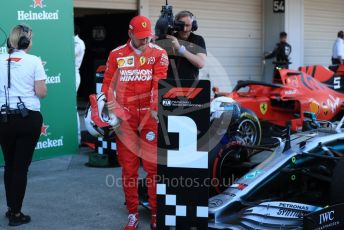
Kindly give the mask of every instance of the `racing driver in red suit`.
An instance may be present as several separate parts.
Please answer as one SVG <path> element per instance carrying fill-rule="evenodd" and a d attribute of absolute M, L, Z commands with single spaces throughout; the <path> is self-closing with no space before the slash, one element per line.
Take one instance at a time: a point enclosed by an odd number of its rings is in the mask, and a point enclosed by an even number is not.
<path fill-rule="evenodd" d="M 156 188 L 155 177 L 157 173 L 157 125 L 158 121 L 157 112 L 157 101 L 158 79 L 166 79 L 168 64 L 168 57 L 165 50 L 150 42 L 152 36 L 151 23 L 149 19 L 143 16 L 136 16 L 130 21 L 128 34 L 130 38 L 126 44 L 118 47 L 111 51 L 107 63 L 107 68 L 104 74 L 102 92 L 106 95 L 108 108 L 114 114 L 121 120 L 119 128 L 116 133 L 116 138 L 118 157 L 119 162 L 122 167 L 122 180 L 126 203 L 127 208 L 129 212 L 128 223 L 124 229 L 129 230 L 137 229 L 138 223 L 138 190 L 137 186 L 138 174 L 138 170 L 140 163 L 140 158 L 142 159 L 143 167 L 147 174 L 147 183 L 149 198 L 152 214 L 151 228 L 156 230 Z"/>

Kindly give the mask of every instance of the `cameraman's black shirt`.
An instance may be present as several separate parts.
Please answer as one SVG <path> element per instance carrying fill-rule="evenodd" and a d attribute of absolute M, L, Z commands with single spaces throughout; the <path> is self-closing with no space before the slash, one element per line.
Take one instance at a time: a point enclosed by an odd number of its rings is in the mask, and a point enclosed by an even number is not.
<path fill-rule="evenodd" d="M 185 58 L 180 56 L 171 49 L 172 45 L 170 44 L 170 40 L 166 39 L 169 41 L 157 41 L 157 45 L 158 44 L 167 51 L 169 57 L 170 65 L 169 63 L 167 78 L 170 79 L 191 79 L 193 80 L 198 78 L 199 73 L 199 69 L 190 62 Z M 184 45 L 186 49 L 190 52 L 194 54 L 201 53 L 207 54 L 205 42 L 202 36 L 191 33 L 187 40 L 182 40 L 178 39 L 180 45 Z M 176 70 L 178 73 L 178 78 L 174 73 Z M 173 35 L 178 38 L 177 34 Z M 175 70 L 173 70 L 174 68 L 175 66 Z"/>

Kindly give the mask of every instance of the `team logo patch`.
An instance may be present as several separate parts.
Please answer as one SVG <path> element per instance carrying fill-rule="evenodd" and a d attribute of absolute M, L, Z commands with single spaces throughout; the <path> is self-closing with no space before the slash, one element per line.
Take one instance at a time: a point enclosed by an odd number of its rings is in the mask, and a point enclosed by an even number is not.
<path fill-rule="evenodd" d="M 133 56 L 130 56 L 126 57 L 121 57 L 116 59 L 117 61 L 118 68 L 129 67 L 133 67 L 134 65 L 134 58 Z"/>
<path fill-rule="evenodd" d="M 263 173 L 265 172 L 262 170 L 255 170 L 257 171 L 253 171 L 248 173 L 243 177 L 246 179 L 253 179 L 262 174 Z"/>
<path fill-rule="evenodd" d="M 319 110 L 319 104 L 315 101 L 311 101 L 309 106 L 310 112 L 312 112 L 316 114 L 318 114 Z"/>
<path fill-rule="evenodd" d="M 329 109 L 326 103 L 323 103 L 322 107 L 323 109 L 323 113 L 326 117 L 328 115 Z"/>
<path fill-rule="evenodd" d="M 125 60 L 123 59 L 119 59 L 117 60 L 118 66 L 118 67 L 122 67 L 125 63 Z"/>
<path fill-rule="evenodd" d="M 160 60 L 160 64 L 163 66 L 168 66 L 169 64 L 169 60 L 167 55 L 163 54 L 162 55 Z"/>
<path fill-rule="evenodd" d="M 140 64 L 143 65 L 146 63 L 146 58 L 142 56 L 141 58 L 140 56 Z"/>
<path fill-rule="evenodd" d="M 268 110 L 268 104 L 264 102 L 265 103 L 261 103 L 260 106 L 260 111 L 264 116 Z"/>
<path fill-rule="evenodd" d="M 151 131 L 147 133 L 146 136 L 146 140 L 151 141 L 153 141 L 155 138 L 155 133 Z"/>
<path fill-rule="evenodd" d="M 127 62 L 129 66 L 130 64 L 130 66 L 134 64 L 134 57 L 128 57 L 128 58 Z"/>
<path fill-rule="evenodd" d="M 141 24 L 143 28 L 146 28 L 147 27 L 147 23 L 146 22 L 142 22 Z"/>
<path fill-rule="evenodd" d="M 149 57 L 148 60 L 148 62 L 146 62 L 150 65 L 151 65 L 155 63 L 155 57 Z"/>

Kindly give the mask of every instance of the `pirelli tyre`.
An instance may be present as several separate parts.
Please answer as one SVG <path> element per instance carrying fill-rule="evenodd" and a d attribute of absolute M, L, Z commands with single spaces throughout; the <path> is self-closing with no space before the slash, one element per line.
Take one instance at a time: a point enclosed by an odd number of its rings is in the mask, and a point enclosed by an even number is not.
<path fill-rule="evenodd" d="M 211 185 L 209 189 L 209 193 L 210 197 L 214 195 L 219 194 L 232 184 L 250 169 L 245 167 L 247 165 L 245 162 L 249 154 L 246 148 L 238 145 L 234 145 L 229 147 L 223 146 L 219 145 L 213 149 L 210 153 L 209 160 L 209 166 L 211 181 Z"/>
<path fill-rule="evenodd" d="M 262 135 L 262 129 L 258 118 L 253 111 L 250 110 L 245 108 L 241 108 L 241 112 L 238 124 L 238 129 L 240 133 L 242 138 L 247 144 L 252 145 L 259 145 L 261 141 Z"/>

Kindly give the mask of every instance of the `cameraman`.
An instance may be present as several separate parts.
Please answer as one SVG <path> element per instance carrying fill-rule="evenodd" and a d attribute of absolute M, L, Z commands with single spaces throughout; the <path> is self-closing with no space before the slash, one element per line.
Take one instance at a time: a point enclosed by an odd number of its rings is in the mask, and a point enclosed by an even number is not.
<path fill-rule="evenodd" d="M 165 47 L 169 45 L 162 40 L 157 42 L 158 44 L 167 50 L 169 56 L 170 62 L 168 70 L 168 79 L 192 79 L 190 80 L 198 79 L 199 69 L 203 68 L 205 64 L 207 52 L 205 42 L 202 36 L 194 34 L 193 31 L 197 30 L 197 22 L 195 19 L 193 14 L 189 11 L 184 10 L 176 14 L 175 18 L 175 22 L 180 22 L 184 24 L 183 30 L 175 32 L 171 35 L 166 35 L 166 38 L 170 40 L 169 47 Z"/>
<path fill-rule="evenodd" d="M 30 27 L 23 25 L 17 25 L 12 29 L 7 42 L 8 54 L 0 54 L 0 104 L 1 108 L 0 121 L 0 143 L 4 157 L 5 165 L 4 180 L 8 210 L 5 215 L 9 220 L 9 226 L 16 226 L 30 222 L 30 216 L 22 214 L 21 210 L 27 183 L 27 172 L 33 156 L 34 150 L 40 135 L 43 119 L 40 110 L 40 103 L 39 98 L 45 97 L 47 92 L 45 81 L 47 78 L 41 61 L 37 56 L 27 54 L 32 45 L 32 31 Z"/>

